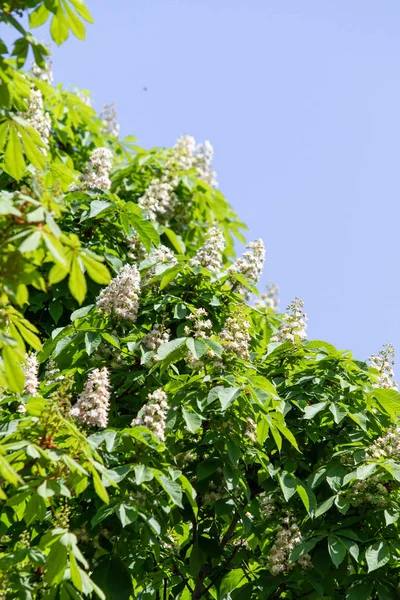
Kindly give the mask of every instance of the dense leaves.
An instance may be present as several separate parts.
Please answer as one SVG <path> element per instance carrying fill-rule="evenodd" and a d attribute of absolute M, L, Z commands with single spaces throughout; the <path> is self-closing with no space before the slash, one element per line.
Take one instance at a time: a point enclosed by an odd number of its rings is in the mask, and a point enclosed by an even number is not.
<path fill-rule="evenodd" d="M 0 17 L 20 34 L 10 54 L 2 43 L 0 138 L 0 351 L 0 596 L 3 600 L 106 598 L 110 600 L 216 598 L 228 600 L 282 598 L 367 600 L 399 597 L 400 433 L 396 425 L 400 409 L 400 398 L 393 381 L 388 351 L 370 366 L 322 341 L 307 341 L 302 303 L 295 299 L 288 315 L 276 314 L 276 300 L 248 304 L 263 264 L 263 243 L 257 242 L 236 262 L 234 245 L 244 227 L 216 186 L 211 164 L 212 149 L 185 136 L 171 149 L 142 150 L 132 137 L 119 141 L 114 118 L 100 118 L 89 105 L 87 95 L 53 87 L 45 59 L 48 52 L 20 23 L 19 17 L 27 10 L 31 28 L 49 21 L 52 38 L 61 44 L 71 32 L 82 40 L 90 15 L 81 0 L 21 1 L 0 3 Z M 30 48 L 36 64 L 32 72 L 22 71 Z"/>

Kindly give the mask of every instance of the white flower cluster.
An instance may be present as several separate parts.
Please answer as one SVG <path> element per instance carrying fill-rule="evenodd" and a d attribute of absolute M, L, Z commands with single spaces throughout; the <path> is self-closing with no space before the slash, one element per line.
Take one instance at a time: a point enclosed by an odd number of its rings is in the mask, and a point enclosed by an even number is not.
<path fill-rule="evenodd" d="M 262 492 L 258 497 L 260 508 L 261 517 L 265 519 L 270 517 L 277 509 L 276 505 L 272 498 L 268 496 L 266 492 Z"/>
<path fill-rule="evenodd" d="M 384 435 L 376 439 L 373 444 L 369 446 L 366 456 L 369 459 L 377 459 L 382 458 L 400 460 L 400 426 L 392 426 L 386 431 Z"/>
<path fill-rule="evenodd" d="M 132 421 L 131 426 L 143 426 L 149 429 L 164 442 L 165 436 L 166 418 L 168 409 L 167 396 L 165 392 L 160 388 L 151 393 L 147 395 L 148 401 L 139 412 L 137 417 Z"/>
<path fill-rule="evenodd" d="M 224 327 L 220 333 L 220 338 L 224 343 L 224 349 L 228 352 L 232 352 L 237 356 L 245 360 L 249 360 L 249 346 L 250 336 L 249 332 L 250 324 L 242 315 L 235 315 L 227 318 Z"/>
<path fill-rule="evenodd" d="M 110 394 L 108 369 L 104 367 L 101 369 L 94 369 L 89 375 L 82 392 L 79 396 L 77 403 L 70 409 L 70 416 L 82 424 L 106 428 L 108 424 L 108 418 Z"/>
<path fill-rule="evenodd" d="M 366 479 L 357 481 L 350 487 L 346 495 L 351 503 L 356 506 L 359 506 L 365 504 L 369 504 L 376 505 L 383 508 L 389 504 L 387 497 L 389 493 L 388 489 L 385 487 L 382 474 L 378 474 L 370 476 Z"/>
<path fill-rule="evenodd" d="M 379 371 L 380 375 L 377 383 L 373 384 L 373 387 L 398 390 L 397 384 L 394 380 L 394 376 L 393 365 L 395 364 L 394 357 L 395 352 L 394 347 L 390 344 L 385 344 L 382 350 L 376 355 L 372 355 L 369 359 L 371 367 Z"/>
<path fill-rule="evenodd" d="M 155 324 L 150 332 L 143 337 L 142 342 L 146 347 L 150 351 L 157 351 L 160 346 L 170 341 L 170 330 L 163 327 L 163 325 Z"/>
<path fill-rule="evenodd" d="M 283 315 L 283 320 L 276 334 L 271 338 L 271 342 L 283 342 L 288 341 L 295 343 L 297 337 L 303 342 L 306 338 L 306 322 L 307 318 L 305 313 L 303 310 L 304 302 L 297 297 L 296 297 L 287 308 L 287 312 Z"/>
<path fill-rule="evenodd" d="M 212 163 L 214 151 L 212 146 L 210 142 L 206 141 L 203 145 L 199 144 L 197 147 L 196 156 L 196 161 L 195 165 L 199 178 L 207 183 L 212 187 L 217 187 L 216 173 L 213 169 Z"/>
<path fill-rule="evenodd" d="M 115 101 L 110 104 L 104 104 L 100 115 L 104 128 L 106 134 L 114 137 L 118 137 L 120 129 L 120 126 L 117 119 L 118 114 L 116 108 Z"/>
<path fill-rule="evenodd" d="M 265 247 L 262 238 L 250 243 L 245 247 L 249 250 L 245 252 L 241 258 L 240 258 L 233 264 L 229 267 L 228 272 L 232 274 L 241 274 L 255 283 L 258 282 L 263 269 L 265 257 Z M 244 297 L 248 299 L 250 296 L 250 292 L 243 286 L 235 286 Z"/>
<path fill-rule="evenodd" d="M 112 163 L 113 155 L 111 151 L 104 147 L 100 147 L 93 150 L 89 161 L 85 167 L 85 171 L 81 177 L 81 185 L 73 189 L 82 189 L 86 190 L 97 189 L 103 190 L 110 189 L 111 185 L 109 174 L 112 167 Z"/>
<path fill-rule="evenodd" d="M 155 221 L 159 215 L 165 215 L 170 212 L 173 202 L 173 192 L 178 183 L 177 178 L 171 177 L 169 170 L 166 170 L 160 179 L 153 179 L 141 198 L 139 198 L 138 203 L 139 207 L 146 212 L 150 220 Z"/>
<path fill-rule="evenodd" d="M 114 278 L 107 287 L 102 290 L 96 300 L 96 307 L 100 313 L 111 315 L 121 320 L 125 320 L 135 322 L 137 317 L 139 303 L 140 283 L 140 273 L 135 265 L 124 265 L 117 277 Z"/>
<path fill-rule="evenodd" d="M 250 416 L 246 417 L 246 429 L 245 427 L 244 435 L 248 437 L 250 441 L 254 443 L 255 442 L 257 441 L 257 427 L 256 423 Z"/>
<path fill-rule="evenodd" d="M 220 272 L 222 267 L 222 254 L 225 249 L 225 242 L 223 234 L 217 227 L 212 227 L 208 232 L 205 243 L 200 247 L 195 256 L 191 259 L 190 264 L 193 266 L 201 266 L 215 273 Z"/>
<path fill-rule="evenodd" d="M 267 308 L 267 309 L 271 308 L 275 312 L 277 312 L 279 304 L 279 288 L 277 284 L 273 282 L 269 282 L 266 287 L 266 292 L 260 295 L 260 298 L 255 301 L 255 307 L 258 308 Z"/>
<path fill-rule="evenodd" d="M 133 262 L 140 263 L 146 257 L 147 253 L 145 246 L 142 243 L 138 235 L 136 233 L 127 239 L 127 244 L 129 249 L 128 254 L 128 259 Z"/>
<path fill-rule="evenodd" d="M 185 170 L 196 169 L 198 177 L 213 187 L 217 187 L 216 173 L 213 170 L 212 160 L 214 151 L 212 146 L 208 140 L 203 144 L 196 144 L 194 137 L 185 135 L 178 138 L 173 148 L 173 155 L 170 164 L 176 166 L 177 170 Z"/>
<path fill-rule="evenodd" d="M 168 265 L 171 267 L 177 264 L 178 262 L 172 250 L 164 245 L 160 245 L 160 246 L 152 251 L 149 256 L 149 261 L 154 264 L 146 271 L 143 277 L 143 285 L 146 285 L 150 279 L 154 277 L 157 273 L 157 265 Z"/>
<path fill-rule="evenodd" d="M 79 90 L 76 94 L 83 104 L 90 107 L 92 106 L 91 99 L 89 92 L 87 92 L 83 90 Z"/>
<path fill-rule="evenodd" d="M 223 498 L 227 496 L 226 490 L 221 486 L 216 485 L 214 482 L 209 482 L 209 491 L 204 494 L 203 501 L 203 505 L 205 506 L 209 504 L 214 504 L 218 500 Z"/>
<path fill-rule="evenodd" d="M 44 377 L 47 385 L 50 385 L 63 380 L 64 376 L 60 374 L 60 371 L 56 365 L 56 364 L 53 358 L 50 358 L 48 362 L 46 370 L 44 374 Z"/>
<path fill-rule="evenodd" d="M 49 114 L 44 109 L 43 96 L 40 91 L 32 87 L 28 101 L 28 108 L 27 113 L 21 113 L 21 115 L 37 132 L 43 141 L 47 146 L 50 135 L 51 129 L 51 120 Z"/>
<path fill-rule="evenodd" d="M 290 563 L 290 553 L 303 539 L 299 528 L 297 524 L 289 514 L 283 520 L 283 524 L 279 527 L 277 535 L 269 556 L 268 565 L 271 574 L 275 576 L 282 573 L 293 569 L 295 563 Z M 312 566 L 310 557 L 307 553 L 296 561 L 302 568 L 307 569 Z"/>
<path fill-rule="evenodd" d="M 38 64 L 34 62 L 31 69 L 33 76 L 37 79 L 46 83 L 51 84 L 54 78 L 52 68 L 52 60 L 47 60 L 43 69 Z"/>
<path fill-rule="evenodd" d="M 34 396 L 38 396 L 38 388 L 39 384 L 38 375 L 39 362 L 35 354 L 25 354 L 25 363 L 23 367 L 24 377 L 25 375 L 24 393 Z"/>
<path fill-rule="evenodd" d="M 207 311 L 203 308 L 195 308 L 192 313 L 188 316 L 188 320 L 192 321 L 192 328 L 186 325 L 184 328 L 184 332 L 186 336 L 193 334 L 195 338 L 205 338 L 209 337 L 213 324 L 210 319 L 203 319 L 203 317 L 208 317 Z"/>

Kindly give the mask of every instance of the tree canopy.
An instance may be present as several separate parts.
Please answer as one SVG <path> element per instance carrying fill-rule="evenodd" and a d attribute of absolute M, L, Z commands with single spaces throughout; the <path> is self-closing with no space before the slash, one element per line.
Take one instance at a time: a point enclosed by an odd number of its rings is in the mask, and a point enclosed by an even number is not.
<path fill-rule="evenodd" d="M 198 143 L 189 135 L 181 136 L 172 148 L 141 149 L 133 136 L 119 140 L 115 110 L 111 104 L 99 116 L 91 106 L 89 93 L 53 86 L 49 52 L 22 24 L 27 15 L 31 29 L 49 22 L 51 36 L 58 45 L 66 41 L 70 32 L 82 40 L 92 17 L 81 0 L 10 0 L 0 2 L 0 21 L 14 29 L 17 40 L 10 49 L 1 41 L 0 130 L 0 600 L 51 600 L 105 599 L 109 600 L 270 599 L 384 600 L 399 598 L 400 396 L 393 378 L 393 349 L 388 345 L 367 364 L 321 340 L 307 340 L 304 303 L 296 297 L 284 313 L 278 312 L 277 290 L 273 284 L 260 296 L 256 290 L 266 254 L 262 240 L 249 242 L 241 257 L 235 258 L 235 241 L 245 243 L 245 227 L 217 187 L 210 142 Z"/>

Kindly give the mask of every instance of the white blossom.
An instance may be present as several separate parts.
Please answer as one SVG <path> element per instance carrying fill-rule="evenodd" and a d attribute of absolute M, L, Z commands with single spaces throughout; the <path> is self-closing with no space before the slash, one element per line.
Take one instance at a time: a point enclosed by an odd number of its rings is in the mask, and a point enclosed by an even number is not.
<path fill-rule="evenodd" d="M 255 283 L 258 282 L 262 272 L 265 258 L 265 247 L 262 238 L 250 243 L 245 247 L 248 249 L 234 264 L 229 267 L 228 272 L 232 274 L 240 274 L 244 276 Z M 250 292 L 243 286 L 238 286 L 234 284 L 238 291 L 243 294 L 244 297 L 248 299 L 250 296 Z"/>
<path fill-rule="evenodd" d="M 295 343 L 297 337 L 303 342 L 306 338 L 306 322 L 307 318 L 305 313 L 303 310 L 304 302 L 297 297 L 296 297 L 287 308 L 287 312 L 283 315 L 283 320 L 276 334 L 271 338 L 271 342 L 283 342 L 288 341 Z"/>
<path fill-rule="evenodd" d="M 268 566 L 271 574 L 275 576 L 294 568 L 295 564 L 290 562 L 290 556 L 291 552 L 303 539 L 299 528 L 297 524 L 291 516 L 287 514 L 279 528 L 275 541 L 271 549 L 268 561 Z M 305 555 L 296 561 L 302 568 L 306 569 L 311 568 L 311 556 Z"/>
<path fill-rule="evenodd" d="M 86 166 L 83 174 L 81 177 L 81 185 L 76 188 L 77 189 L 91 190 L 92 189 L 99 189 L 103 190 L 110 189 L 111 183 L 109 176 L 112 166 L 112 161 L 113 155 L 111 151 L 104 147 L 100 147 L 93 150 L 89 161 Z"/>
<path fill-rule="evenodd" d="M 168 409 L 167 396 L 165 392 L 160 388 L 151 393 L 149 393 L 147 397 L 148 401 L 139 412 L 137 417 L 132 421 L 131 426 L 143 426 L 151 430 L 159 438 L 164 441 L 165 437 L 166 418 Z"/>
<path fill-rule="evenodd" d="M 157 265 L 167 265 L 172 267 L 178 263 L 173 251 L 169 248 L 162 244 L 157 248 L 150 253 L 149 260 L 153 264 L 146 272 L 143 278 L 143 285 L 146 285 L 150 279 L 154 277 L 157 273 Z"/>
<path fill-rule="evenodd" d="M 165 171 L 162 177 L 158 179 L 153 179 L 148 187 L 145 191 L 142 197 L 139 198 L 138 203 L 139 207 L 143 209 L 148 215 L 149 219 L 153 221 L 157 219 L 158 215 L 165 215 L 171 211 L 174 199 L 173 195 L 174 189 L 177 184 L 177 180 L 170 177 L 169 171 Z"/>
<path fill-rule="evenodd" d="M 63 380 L 64 376 L 60 374 L 60 371 L 57 366 L 53 358 L 50 358 L 47 365 L 44 375 L 44 379 L 45 379 L 47 385 L 51 385 L 52 384 Z"/>
<path fill-rule="evenodd" d="M 172 156 L 167 165 L 172 168 L 174 167 L 179 171 L 183 171 L 195 169 L 199 178 L 213 187 L 217 187 L 216 173 L 213 169 L 212 161 L 214 151 L 212 146 L 208 140 L 203 144 L 196 144 L 195 138 L 189 135 L 185 135 L 178 138 L 173 148 Z"/>
<path fill-rule="evenodd" d="M 38 388 L 39 384 L 38 375 L 39 362 L 35 354 L 25 354 L 25 363 L 23 367 L 24 377 L 25 375 L 24 393 L 34 396 L 38 396 Z"/>
<path fill-rule="evenodd" d="M 384 435 L 376 439 L 369 447 L 366 456 L 369 459 L 381 459 L 379 458 L 399 460 L 400 458 L 400 426 L 396 425 L 389 428 Z"/>
<path fill-rule="evenodd" d="M 82 392 L 79 396 L 77 403 L 70 409 L 70 416 L 84 425 L 96 426 L 106 428 L 108 424 L 108 418 L 110 394 L 108 369 L 104 367 L 101 369 L 94 369 L 89 375 Z"/>
<path fill-rule="evenodd" d="M 170 341 L 170 330 L 165 328 L 161 325 L 155 324 L 149 333 L 143 337 L 142 342 L 148 350 L 153 351 L 157 351 L 160 346 Z"/>
<path fill-rule="evenodd" d="M 134 322 L 136 321 L 138 311 L 140 287 L 140 273 L 135 265 L 124 265 L 117 277 L 114 278 L 107 287 L 102 290 L 96 300 L 96 306 L 100 313 L 111 315 L 118 319 Z"/>
<path fill-rule="evenodd" d="M 39 80 L 49 84 L 53 82 L 54 77 L 52 69 L 52 61 L 48 59 L 45 63 L 44 68 L 40 67 L 36 62 L 33 63 L 31 70 L 34 77 Z"/>
<path fill-rule="evenodd" d="M 190 320 L 192 324 L 192 328 L 186 325 L 184 331 L 185 335 L 193 334 L 195 338 L 208 338 L 212 329 L 213 325 L 212 321 L 208 318 L 202 318 L 204 317 L 208 317 L 207 311 L 203 308 L 195 308 L 192 313 L 188 316 L 188 320 Z"/>
<path fill-rule="evenodd" d="M 213 148 L 210 142 L 206 141 L 203 145 L 199 144 L 196 150 L 196 156 L 195 165 L 199 178 L 207 183 L 212 187 L 217 187 L 216 173 L 213 169 L 212 161 L 214 152 Z"/>
<path fill-rule="evenodd" d="M 205 243 L 200 247 L 195 256 L 191 259 L 190 264 L 193 266 L 201 266 L 213 272 L 217 273 L 221 271 L 222 265 L 222 254 L 225 249 L 225 242 L 223 234 L 217 227 L 212 227 L 208 232 Z"/>
<path fill-rule="evenodd" d="M 255 307 L 260 308 L 265 308 L 269 309 L 270 308 L 275 312 L 277 312 L 279 304 L 279 288 L 277 284 L 273 282 L 269 282 L 266 287 L 266 292 L 260 295 L 260 298 L 255 301 Z"/>
<path fill-rule="evenodd" d="M 30 95 L 28 99 L 28 108 L 26 113 L 21 113 L 21 115 L 38 133 L 45 145 L 48 145 L 51 129 L 51 120 L 49 114 L 45 112 L 43 98 L 41 91 L 32 87 L 30 91 Z M 44 153 L 46 153 L 44 149 L 42 149 Z"/>
<path fill-rule="evenodd" d="M 224 343 L 224 350 L 233 353 L 237 356 L 245 360 L 249 359 L 249 346 L 250 336 L 249 332 L 250 324 L 242 315 L 239 314 L 228 317 L 223 328 L 220 333 L 220 338 Z"/>
<path fill-rule="evenodd" d="M 390 344 L 385 344 L 382 350 L 376 355 L 372 355 L 369 359 L 371 367 L 379 371 L 379 377 L 377 382 L 373 384 L 373 387 L 398 390 L 397 384 L 394 380 L 394 376 L 393 365 L 395 364 L 394 357 L 395 352 L 394 347 Z"/>
<path fill-rule="evenodd" d="M 127 239 L 127 244 L 129 249 L 128 254 L 128 259 L 133 262 L 139 263 L 146 257 L 147 253 L 146 249 L 142 242 L 137 234 L 134 234 Z"/>
<path fill-rule="evenodd" d="M 117 119 L 117 113 L 115 101 L 110 104 L 104 104 L 100 115 L 104 128 L 106 134 L 114 137 L 118 137 L 120 129 L 120 126 Z"/>

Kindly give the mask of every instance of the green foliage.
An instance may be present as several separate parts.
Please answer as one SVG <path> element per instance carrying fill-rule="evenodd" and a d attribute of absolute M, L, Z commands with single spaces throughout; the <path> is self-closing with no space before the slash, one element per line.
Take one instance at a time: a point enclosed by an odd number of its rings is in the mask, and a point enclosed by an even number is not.
<path fill-rule="evenodd" d="M 83 40 L 83 21 L 92 20 L 81 0 L 10 1 L 0 3 L 0 18 L 20 34 L 10 54 L 2 43 L 0 101 L 0 352 L 0 597 L 5 600 L 106 598 L 111 600 L 186 599 L 392 599 L 398 598 L 400 447 L 396 425 L 400 409 L 400 394 L 384 387 L 378 371 L 324 342 L 304 340 L 300 334 L 278 341 L 285 317 L 264 306 L 250 306 L 245 299 L 257 279 L 229 269 L 243 226 L 228 203 L 193 162 L 178 161 L 176 149 L 142 150 L 132 138 L 118 141 L 84 99 L 23 70 L 29 48 L 43 74 L 47 52 L 17 20 L 22 10 L 28 13 L 31 28 L 49 21 L 52 38 L 60 44 L 72 33 Z M 225 243 L 220 269 L 193 261 L 213 225 L 222 232 Z M 152 218 L 142 199 L 154 182 L 169 184 L 169 207 Z M 112 149 L 113 169 L 88 186 L 94 149 Z M 32 92 L 40 92 L 50 123 L 49 137 L 37 131 L 29 106 Z M 92 403 L 100 397 L 109 401 L 102 414 Z"/>

